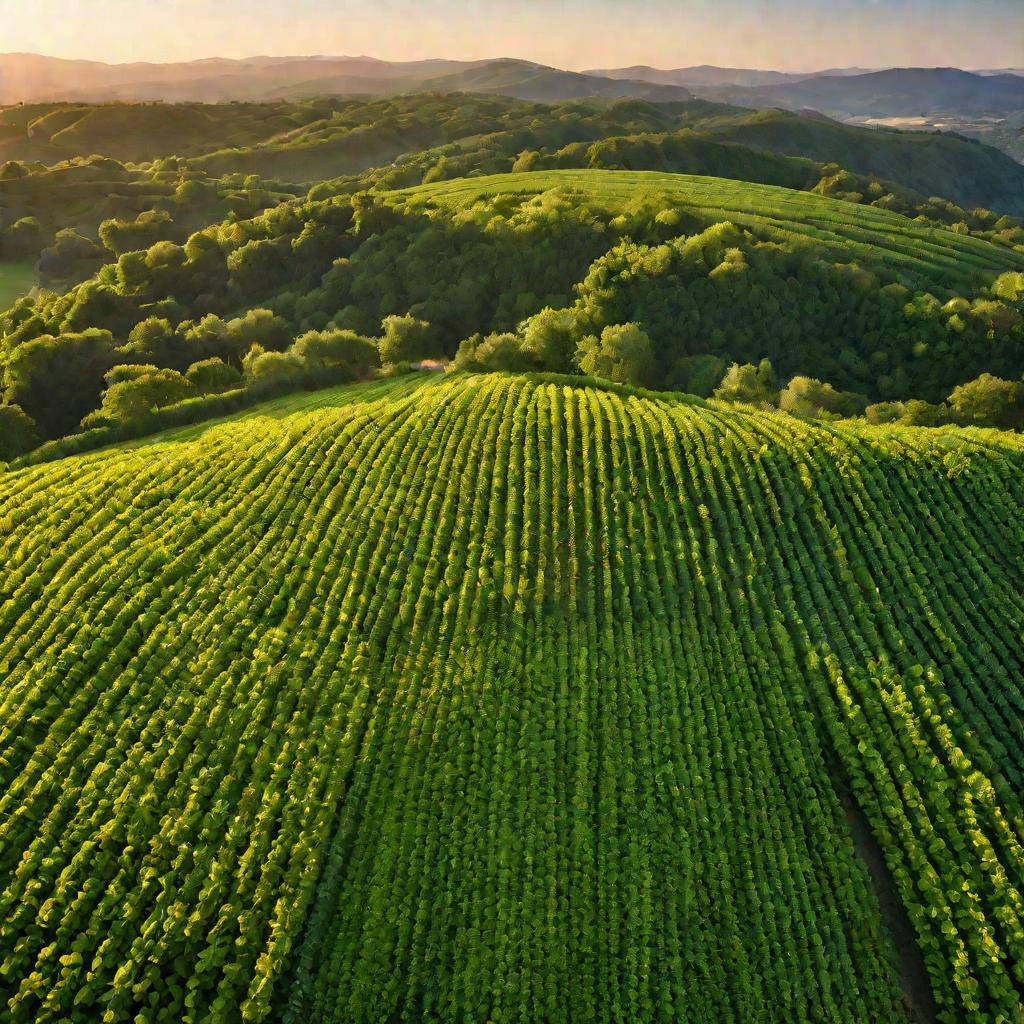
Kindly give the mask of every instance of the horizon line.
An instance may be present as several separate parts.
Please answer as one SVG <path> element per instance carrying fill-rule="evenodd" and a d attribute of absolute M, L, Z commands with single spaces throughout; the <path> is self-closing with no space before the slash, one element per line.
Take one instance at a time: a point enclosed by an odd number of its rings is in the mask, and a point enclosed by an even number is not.
<path fill-rule="evenodd" d="M 597 71 L 621 71 L 636 68 L 664 72 L 704 69 L 745 71 L 749 72 L 811 75 L 831 71 L 858 71 L 868 74 L 891 70 L 957 70 L 970 73 L 1018 70 L 1010 67 L 970 67 L 954 64 L 892 64 L 874 67 L 862 67 L 858 65 L 839 65 L 794 69 L 784 69 L 776 67 L 750 67 L 704 63 L 660 67 L 656 65 L 640 63 L 613 65 L 576 70 L 543 63 L 532 58 L 506 55 L 482 57 L 431 57 L 396 59 L 378 57 L 371 54 L 315 53 L 259 53 L 238 57 L 228 57 L 217 54 L 180 60 L 155 61 L 151 60 L 114 61 L 88 57 L 67 57 L 27 50 L 0 51 L 0 57 L 32 57 L 66 63 L 88 63 L 111 67 L 128 67 L 142 65 L 155 67 L 209 63 L 220 61 L 239 64 L 261 60 L 325 60 L 369 61 L 391 65 L 414 64 L 435 61 L 454 63 L 489 63 L 503 61 L 515 61 L 578 74 L 585 74 Z"/>

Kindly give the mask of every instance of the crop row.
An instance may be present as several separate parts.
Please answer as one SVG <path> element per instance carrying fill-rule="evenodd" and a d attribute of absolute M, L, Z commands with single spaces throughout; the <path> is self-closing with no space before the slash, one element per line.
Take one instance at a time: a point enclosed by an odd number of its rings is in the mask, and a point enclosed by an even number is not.
<path fill-rule="evenodd" d="M 700 1021 L 905 1019 L 893 951 L 874 881 L 855 850 L 847 813 L 862 814 L 883 852 L 896 898 L 911 921 L 941 1021 L 1017 1022 L 1024 988 L 1021 633 L 1024 481 L 1017 448 L 964 441 L 953 463 L 946 440 L 915 432 L 842 431 L 550 379 L 453 376 L 418 386 L 407 381 L 322 397 L 278 419 L 249 415 L 207 430 L 0 476 L 0 985 L 11 1021 Z"/>

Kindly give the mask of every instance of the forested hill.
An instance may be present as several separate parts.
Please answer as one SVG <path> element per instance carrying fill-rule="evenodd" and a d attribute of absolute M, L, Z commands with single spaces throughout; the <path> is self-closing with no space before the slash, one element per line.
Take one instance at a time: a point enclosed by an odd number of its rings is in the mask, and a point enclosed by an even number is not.
<path fill-rule="evenodd" d="M 779 403 L 789 379 L 809 377 L 843 394 L 826 402 L 830 415 L 885 405 L 885 417 L 1015 424 L 1012 406 L 1022 368 L 1024 227 L 1011 214 L 1024 206 L 1024 169 L 997 152 L 964 139 L 871 131 L 781 112 L 755 112 L 703 101 L 536 104 L 497 96 L 432 94 L 370 101 L 319 100 L 204 108 L 200 105 L 49 104 L 6 110 L 0 150 L 20 157 L 0 165 L 0 460 L 79 430 L 138 429 L 152 410 L 190 400 L 196 417 L 241 390 L 243 402 L 269 391 L 337 382 L 382 364 L 437 357 L 471 369 L 578 370 L 706 394 L 724 384 L 732 364 L 759 383 L 730 393 Z M 994 374 L 999 401 L 952 401 L 955 388 Z M 627 338 L 638 341 L 643 359 L 607 356 Z M 66 157 L 94 146 L 119 154 Z M 606 327 L 628 333 L 602 340 Z"/>
<path fill-rule="evenodd" d="M 783 111 L 753 111 L 705 101 L 654 103 L 635 101 L 540 104 L 493 96 L 429 95 L 364 101 L 323 98 L 290 102 L 235 104 L 122 104 L 43 103 L 0 109 L 0 159 L 52 166 L 65 161 L 100 155 L 126 162 L 191 158 L 187 169 L 216 177 L 236 173 L 307 185 L 417 156 L 422 163 L 431 150 L 440 150 L 423 170 L 440 176 L 509 170 L 523 151 L 538 150 L 558 167 L 577 156 L 571 148 L 612 138 L 641 142 L 649 136 L 664 137 L 679 147 L 675 166 L 642 164 L 642 154 L 623 155 L 625 169 L 663 169 L 792 183 L 758 176 L 757 150 L 796 160 L 789 177 L 813 173 L 801 161 L 838 165 L 856 174 L 915 191 L 923 198 L 942 197 L 969 208 L 986 207 L 998 213 L 1024 215 L 1024 168 L 1004 153 L 954 135 L 873 130 Z M 728 158 L 685 153 L 686 145 L 710 148 L 727 141 L 747 148 L 745 173 L 729 174 Z M 434 170 L 442 155 L 447 163 Z"/>
<path fill-rule="evenodd" d="M 93 1024 L 104 1017 L 161 1024 L 265 1022 L 670 1021 L 747 1024 L 754 1020 L 982 1024 L 1019 1017 L 1024 877 L 1022 596 L 1024 453 L 1020 436 L 952 430 L 828 427 L 569 377 L 409 376 L 277 403 L 228 422 L 0 476 L 0 938 L 5 1019 L 14 1024 Z"/>
<path fill-rule="evenodd" d="M 1006 152 L 948 133 L 900 131 L 877 129 L 868 130 L 780 110 L 769 110 L 716 128 L 716 137 L 785 155 L 799 154 L 816 161 L 836 163 L 853 172 L 895 182 L 928 196 L 944 196 L 970 206 L 987 206 L 1002 212 L 1024 214 L 1024 167 Z"/>
<path fill-rule="evenodd" d="M 47 292 L 16 304 L 4 319 L 7 396 L 50 438 L 128 414 L 103 403 L 159 369 L 173 401 L 205 393 L 204 385 L 181 376 L 214 359 L 222 386 L 243 370 L 253 383 L 298 380 L 327 363 L 366 365 L 366 352 L 385 362 L 452 355 L 473 368 L 572 370 L 605 328 L 633 323 L 651 350 L 645 363 L 603 374 L 708 394 L 730 364 L 773 360 L 777 374 L 811 374 L 871 400 L 944 399 L 951 389 L 985 372 L 1016 380 L 1024 370 L 1024 251 L 874 207 L 778 187 L 684 175 L 590 170 L 522 173 L 436 183 L 395 193 L 367 193 L 279 205 L 248 221 L 229 221 L 194 233 L 183 246 L 161 241 L 145 252 L 127 252 L 65 295 Z"/>
<path fill-rule="evenodd" d="M 1024 109 L 1024 76 L 1009 73 L 983 75 L 946 67 L 942 68 L 897 68 L 851 76 L 823 76 L 790 83 L 762 85 L 748 91 L 743 89 L 727 90 L 727 94 L 736 102 L 754 101 L 853 114 L 863 114 L 887 117 L 903 115 L 916 116 L 924 112 L 1003 115 Z"/>

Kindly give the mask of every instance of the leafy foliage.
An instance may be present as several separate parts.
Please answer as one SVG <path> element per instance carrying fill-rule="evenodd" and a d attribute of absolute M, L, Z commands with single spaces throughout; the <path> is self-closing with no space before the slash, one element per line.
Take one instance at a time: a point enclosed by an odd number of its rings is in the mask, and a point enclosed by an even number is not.
<path fill-rule="evenodd" d="M 0 460 L 10 460 L 30 450 L 40 442 L 34 423 L 18 405 L 0 404 Z"/>
<path fill-rule="evenodd" d="M 714 397 L 722 401 L 771 406 L 778 405 L 779 393 L 772 364 L 768 359 L 762 359 L 758 365 L 733 363 L 728 369 L 714 393 Z"/>
<path fill-rule="evenodd" d="M 585 374 L 623 383 L 651 384 L 654 374 L 655 362 L 650 338 L 637 324 L 624 324 L 605 327 L 599 339 L 592 336 L 582 340 L 579 347 L 578 360 L 580 368 Z"/>
<path fill-rule="evenodd" d="M 864 412 L 868 404 L 867 400 L 864 396 L 849 392 L 838 391 L 829 384 L 816 379 L 803 376 L 795 376 L 779 394 L 778 403 L 782 410 L 796 415 L 825 418 L 832 417 L 838 418 L 855 416 Z"/>
<path fill-rule="evenodd" d="M 948 401 L 958 418 L 964 423 L 995 426 L 1003 428 L 1017 428 L 1024 422 L 1024 388 L 1019 383 L 1000 379 L 986 372 L 973 381 L 959 386 L 952 391 Z"/>
<path fill-rule="evenodd" d="M 100 405 L 102 373 L 120 362 L 143 362 L 179 372 L 204 359 L 217 358 L 239 370 L 252 345 L 278 354 L 302 334 L 339 331 L 379 340 L 380 359 L 386 363 L 455 356 L 460 368 L 572 371 L 600 366 L 589 337 L 600 340 L 607 329 L 633 324 L 650 340 L 651 359 L 632 380 L 710 392 L 725 366 L 771 360 L 782 380 L 807 375 L 875 401 L 940 400 L 963 381 L 987 372 L 1012 381 L 1024 371 L 1024 292 L 1017 285 L 1024 254 L 993 242 L 910 220 L 888 211 L 765 186 L 675 175 L 592 171 L 546 172 L 472 179 L 383 196 L 368 193 L 282 205 L 255 218 L 204 228 L 180 244 L 166 240 L 105 266 L 95 278 L 62 295 L 46 292 L 16 304 L 6 317 L 1 357 L 9 401 L 20 403 L 48 438 L 71 430 L 69 409 L 82 416 Z M 24 383 L 26 358 L 43 340 L 55 352 L 91 330 L 108 339 L 96 348 L 96 367 L 83 373 L 69 347 L 68 359 L 29 360 L 38 370 Z M 280 359 L 266 360 L 281 371 L 266 378 L 300 380 Z"/>
<path fill-rule="evenodd" d="M 193 392 L 193 386 L 190 380 L 175 370 L 161 369 L 155 366 L 128 366 L 121 365 L 113 368 L 106 376 L 108 387 L 104 393 L 101 408 L 95 416 L 101 421 L 123 422 L 142 419 L 153 410 L 180 402 Z M 90 426 L 90 419 L 86 417 L 85 424 Z"/>

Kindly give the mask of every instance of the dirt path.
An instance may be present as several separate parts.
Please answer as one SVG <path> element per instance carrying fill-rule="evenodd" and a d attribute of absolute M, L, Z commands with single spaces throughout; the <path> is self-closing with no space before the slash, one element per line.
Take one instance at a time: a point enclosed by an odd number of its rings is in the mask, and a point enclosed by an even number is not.
<path fill-rule="evenodd" d="M 889 933 L 898 956 L 897 964 L 898 978 L 910 1020 L 914 1024 L 936 1024 L 937 1010 L 924 962 L 917 944 L 913 926 L 901 902 L 881 849 L 871 830 L 867 820 L 849 789 L 840 783 L 836 788 L 853 835 L 856 852 L 868 868 L 871 885 L 879 905 L 884 926 Z"/>

